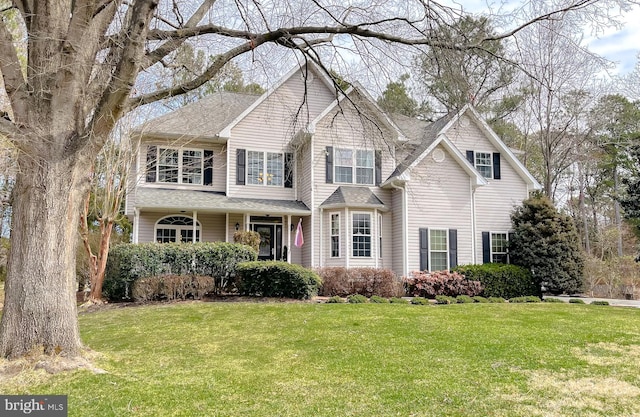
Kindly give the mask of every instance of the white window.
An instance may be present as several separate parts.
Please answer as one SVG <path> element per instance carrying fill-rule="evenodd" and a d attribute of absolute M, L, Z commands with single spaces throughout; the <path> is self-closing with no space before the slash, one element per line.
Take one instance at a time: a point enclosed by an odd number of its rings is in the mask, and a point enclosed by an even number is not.
<path fill-rule="evenodd" d="M 337 213 L 331 214 L 330 233 L 331 253 L 331 257 L 340 257 L 340 215 Z"/>
<path fill-rule="evenodd" d="M 168 216 L 159 220 L 156 224 L 156 228 L 155 232 L 156 238 L 156 242 L 160 243 L 179 242 L 184 242 L 188 243 L 193 242 L 194 223 L 192 217 L 182 216 Z M 196 225 L 196 241 L 200 241 L 200 224 L 199 221 Z"/>
<path fill-rule="evenodd" d="M 491 263 L 508 263 L 507 253 L 508 239 L 508 233 L 491 233 Z"/>
<path fill-rule="evenodd" d="M 353 183 L 367 185 L 374 185 L 374 152 L 370 150 L 361 150 L 343 149 L 337 148 L 334 152 L 335 183 Z M 355 167 L 355 176 L 354 174 Z"/>
<path fill-rule="evenodd" d="M 282 153 L 276 153 L 257 151 L 247 151 L 247 184 L 257 185 L 278 186 L 283 186 L 284 170 L 284 158 Z"/>
<path fill-rule="evenodd" d="M 366 213 L 353 213 L 352 218 L 352 255 L 355 257 L 371 257 L 371 215 Z"/>
<path fill-rule="evenodd" d="M 448 232 L 446 229 L 429 229 L 429 253 L 430 261 L 429 263 L 431 271 L 441 271 L 449 269 Z"/>
<path fill-rule="evenodd" d="M 204 151 L 200 149 L 185 149 L 163 148 L 158 148 L 157 163 L 157 174 L 158 182 L 163 183 L 192 184 L 203 185 L 204 158 Z"/>
<path fill-rule="evenodd" d="M 476 152 L 475 155 L 475 166 L 478 171 L 486 178 L 492 178 L 492 153 Z"/>

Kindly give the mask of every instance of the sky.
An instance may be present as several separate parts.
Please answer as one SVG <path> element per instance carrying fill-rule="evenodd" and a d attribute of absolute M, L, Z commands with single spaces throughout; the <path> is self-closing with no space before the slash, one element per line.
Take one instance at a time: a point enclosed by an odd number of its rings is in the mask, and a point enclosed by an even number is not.
<path fill-rule="evenodd" d="M 630 12 L 624 12 L 620 18 L 623 26 L 617 28 L 612 26 L 607 28 L 596 36 L 589 31 L 584 34 L 589 50 L 602 56 L 613 62 L 614 66 L 609 75 L 623 75 L 631 72 L 636 64 L 640 50 L 640 5 L 636 5 Z M 512 9 L 522 4 L 524 0 L 445 0 L 444 2 L 456 7 L 462 7 L 465 11 L 473 13 L 485 13 L 491 10 L 495 11 L 499 6 L 507 10 Z M 618 10 L 611 9 L 612 14 L 619 14 Z"/>

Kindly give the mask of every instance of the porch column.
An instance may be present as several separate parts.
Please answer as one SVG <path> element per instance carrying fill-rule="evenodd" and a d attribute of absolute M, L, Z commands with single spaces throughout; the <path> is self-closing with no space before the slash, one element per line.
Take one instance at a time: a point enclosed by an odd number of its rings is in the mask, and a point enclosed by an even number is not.
<path fill-rule="evenodd" d="M 140 212 L 139 208 L 134 208 L 134 218 L 133 239 L 133 243 L 138 244 L 139 234 Z"/>
<path fill-rule="evenodd" d="M 287 223 L 288 221 L 287 228 L 287 261 L 290 265 L 292 263 L 291 259 L 292 255 L 291 244 L 292 224 L 292 216 L 289 214 L 287 217 Z"/>
<path fill-rule="evenodd" d="M 230 225 L 229 224 L 229 214 L 227 211 L 225 214 L 225 242 L 229 242 L 229 229 Z"/>
<path fill-rule="evenodd" d="M 323 267 L 324 265 L 324 256 L 323 249 L 324 233 L 323 224 L 324 212 L 324 208 L 320 207 L 319 229 L 319 267 Z"/>
<path fill-rule="evenodd" d="M 193 243 L 197 242 L 197 211 L 193 211 L 193 217 L 192 215 L 193 221 L 193 232 L 192 241 Z"/>

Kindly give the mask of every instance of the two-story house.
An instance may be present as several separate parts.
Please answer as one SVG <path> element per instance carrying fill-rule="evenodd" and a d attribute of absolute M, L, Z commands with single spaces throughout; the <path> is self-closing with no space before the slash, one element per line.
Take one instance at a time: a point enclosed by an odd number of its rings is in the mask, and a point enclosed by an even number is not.
<path fill-rule="evenodd" d="M 363 89 L 354 86 L 343 92 L 323 73 L 311 65 L 294 69 L 263 96 L 219 92 L 144 124 L 136 132 L 142 141 L 125 210 L 134 223 L 133 242 L 210 241 L 232 241 L 237 230 L 253 230 L 261 234 L 260 259 L 284 260 L 310 267 L 335 266 L 363 266 L 391 268 L 401 276 L 415 270 L 443 270 L 462 264 L 502 261 L 505 257 L 512 208 L 541 186 L 470 105 L 431 123 L 383 113 Z M 294 244 L 299 223 L 305 239 L 300 248 Z"/>

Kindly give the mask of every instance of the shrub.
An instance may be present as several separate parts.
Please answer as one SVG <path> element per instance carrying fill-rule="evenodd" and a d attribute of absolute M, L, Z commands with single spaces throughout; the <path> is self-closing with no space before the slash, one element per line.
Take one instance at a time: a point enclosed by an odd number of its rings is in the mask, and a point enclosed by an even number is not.
<path fill-rule="evenodd" d="M 376 295 L 383 297 L 390 297 L 400 295 L 404 293 L 401 282 L 398 279 L 394 272 L 388 269 L 376 268 L 359 268 L 325 267 L 317 270 L 323 282 L 320 294 L 326 296 L 330 296 L 334 295 L 345 296 L 352 294 L 359 294 L 369 297 Z"/>
<path fill-rule="evenodd" d="M 410 277 L 405 280 L 408 295 L 419 297 L 435 298 L 438 295 L 456 296 L 461 295 L 474 296 L 478 295 L 482 292 L 483 288 L 480 282 L 468 280 L 462 275 L 456 272 L 440 271 L 432 272 L 422 271 L 412 272 Z"/>
<path fill-rule="evenodd" d="M 252 249 L 244 245 L 221 242 L 197 243 L 171 243 L 119 244 L 110 249 L 103 288 L 103 295 L 110 300 L 117 300 L 130 299 L 133 283 L 140 278 L 165 275 L 189 275 L 208 276 L 214 279 L 214 292 L 233 291 L 234 287 L 238 263 L 257 259 L 257 253 Z"/>
<path fill-rule="evenodd" d="M 428 305 L 429 303 L 429 302 L 426 298 L 420 297 L 415 297 L 411 299 L 411 304 L 416 305 Z"/>
<path fill-rule="evenodd" d="M 511 303 L 536 303 L 541 302 L 541 298 L 534 296 L 524 296 L 520 297 L 516 297 L 509 299 L 510 304 Z"/>
<path fill-rule="evenodd" d="M 494 263 L 488 263 L 480 265 L 465 265 L 456 267 L 454 271 L 463 275 L 466 279 L 480 282 L 484 288 L 482 294 L 484 297 L 496 297 L 511 298 L 520 296 L 537 295 L 541 295 L 539 285 L 536 284 L 530 271 L 525 268 L 513 265 Z"/>
<path fill-rule="evenodd" d="M 602 305 L 606 306 L 610 305 L 608 301 L 602 300 L 594 300 L 589 304 L 594 305 Z"/>
<path fill-rule="evenodd" d="M 564 303 L 564 301 L 558 298 L 550 297 L 548 297 L 543 299 L 543 301 L 547 303 Z"/>
<path fill-rule="evenodd" d="M 456 298 L 448 296 L 442 295 L 438 295 L 435 297 L 437 305 L 438 304 L 453 304 L 457 303 L 457 302 Z"/>
<path fill-rule="evenodd" d="M 239 292 L 244 295 L 271 297 L 281 297 L 301 299 L 307 299 L 316 295 L 321 284 L 320 278 L 314 271 L 295 264 L 279 261 L 255 261 L 239 263 L 238 268 L 238 276 L 236 282 Z"/>
<path fill-rule="evenodd" d="M 352 294 L 354 295 L 349 295 L 347 298 L 347 302 L 350 303 L 354 304 L 363 303 L 367 303 L 368 301 L 367 297 L 364 296 L 360 294 Z"/>
<path fill-rule="evenodd" d="M 374 296 L 371 296 L 369 301 L 372 303 L 388 303 L 390 302 L 389 299 L 385 298 L 375 295 L 372 295 Z"/>
<path fill-rule="evenodd" d="M 409 302 L 405 299 L 397 297 L 391 297 L 388 301 L 392 304 L 408 304 Z"/>
<path fill-rule="evenodd" d="M 259 232 L 249 231 L 238 231 L 233 234 L 234 243 L 242 244 L 248 246 L 252 248 L 257 252 L 259 252 L 259 247 L 261 239 Z"/>
<path fill-rule="evenodd" d="M 506 301 L 504 298 L 500 297 L 488 297 L 488 299 L 487 299 L 489 303 L 505 303 Z"/>
<path fill-rule="evenodd" d="M 212 277 L 192 275 L 164 275 L 142 278 L 137 280 L 133 283 L 132 296 L 135 301 L 144 302 L 156 300 L 185 300 L 189 298 L 196 299 L 201 299 L 208 293 L 213 291 L 215 287 L 214 279 Z"/>
<path fill-rule="evenodd" d="M 489 300 L 487 298 L 480 296 L 477 296 L 473 297 L 474 302 L 479 303 L 489 303 Z"/>
<path fill-rule="evenodd" d="M 570 294 L 580 292 L 583 286 L 583 280 L 584 258 L 580 242 L 572 218 L 567 215 L 559 213 L 548 198 L 540 196 L 536 196 L 526 199 L 521 206 L 515 209 L 511 216 L 514 231 L 509 240 L 509 248 L 510 258 L 513 264 L 522 266 L 533 272 L 536 284 L 553 294 L 565 293 Z"/>
<path fill-rule="evenodd" d="M 333 296 L 329 298 L 328 298 L 326 302 L 327 303 L 344 303 L 345 301 L 339 296 Z"/>
<path fill-rule="evenodd" d="M 569 300 L 569 303 L 574 304 L 585 304 L 585 301 L 581 299 L 573 298 Z"/>
<path fill-rule="evenodd" d="M 456 297 L 456 302 L 460 304 L 467 303 L 474 303 L 474 299 L 472 297 L 465 295 L 460 295 Z"/>

